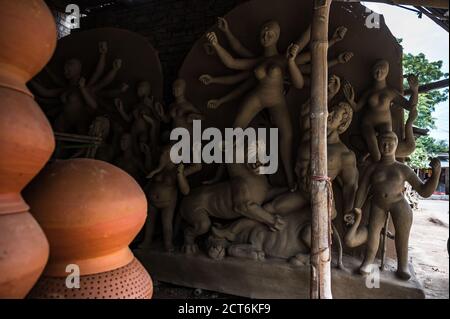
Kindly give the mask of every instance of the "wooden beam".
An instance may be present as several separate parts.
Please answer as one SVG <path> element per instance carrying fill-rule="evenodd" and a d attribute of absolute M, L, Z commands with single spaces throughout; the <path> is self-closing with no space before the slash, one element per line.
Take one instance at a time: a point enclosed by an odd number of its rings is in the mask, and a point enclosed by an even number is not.
<path fill-rule="evenodd" d="M 375 2 L 389 4 L 399 5 L 403 5 L 420 6 L 433 8 L 448 9 L 449 7 L 449 1 L 447 0 L 335 0 L 333 1 L 340 2 Z"/>
<path fill-rule="evenodd" d="M 446 79 L 431 83 L 419 86 L 419 93 L 425 93 L 430 91 L 444 88 L 449 87 L 449 79 Z M 407 91 L 406 89 L 404 95 L 411 95 L 411 90 L 408 89 Z"/>
<path fill-rule="evenodd" d="M 327 167 L 327 122 L 328 112 L 327 99 L 328 65 L 327 59 L 328 47 L 328 32 L 330 7 L 332 0 L 314 0 L 314 9 L 311 36 L 312 71 L 311 80 L 311 108 L 310 112 L 311 122 L 311 197 L 312 222 L 311 241 L 311 257 L 310 298 L 315 299 L 332 299 L 331 284 L 331 225 L 328 196 L 330 192 Z"/>

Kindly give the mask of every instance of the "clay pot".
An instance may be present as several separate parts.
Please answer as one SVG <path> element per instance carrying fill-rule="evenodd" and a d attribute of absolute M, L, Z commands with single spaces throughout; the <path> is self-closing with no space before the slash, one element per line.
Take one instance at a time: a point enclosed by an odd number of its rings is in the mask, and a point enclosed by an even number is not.
<path fill-rule="evenodd" d="M 54 149 L 54 138 L 49 123 L 25 85 L 49 60 L 55 48 L 56 38 L 56 28 L 50 11 L 42 0 L 22 0 L 18 1 L 0 0 L 0 172 L 0 298 L 24 298 L 42 272 L 48 257 L 48 243 L 41 229 L 28 212 L 28 207 L 20 195 L 23 188 L 38 172 L 46 163 Z"/>
<path fill-rule="evenodd" d="M 0 86 L 4 86 L 30 93 L 24 84 L 28 81 L 42 69 L 49 60 L 55 49 L 57 36 L 56 31 L 56 27 L 53 16 L 43 0 L 0 0 Z"/>
<path fill-rule="evenodd" d="M 30 293 L 28 297 L 32 299 L 150 299 L 153 294 L 153 287 L 151 279 L 145 269 L 137 259 L 133 259 L 132 262 L 125 266 L 114 270 L 98 274 L 88 275 L 80 277 L 79 288 L 75 289 L 67 288 L 65 277 L 43 277 L 33 289 Z"/>
<path fill-rule="evenodd" d="M 32 208 L 32 213 L 43 229 L 50 243 L 50 255 L 49 262 L 44 272 L 45 276 L 67 276 L 66 265 L 75 264 L 79 266 L 81 275 L 95 274 L 120 268 L 130 263 L 134 257 L 128 246 L 144 224 L 147 212 L 147 202 L 143 191 L 133 178 L 120 169 L 106 162 L 89 159 L 73 159 L 57 161 L 46 167 L 24 191 L 24 197 Z"/>
<path fill-rule="evenodd" d="M 49 246 L 45 236 L 38 224 L 29 213 L 21 213 L 17 214 L 10 214 L 0 215 L 0 299 L 5 298 L 24 298 L 38 279 L 44 268 L 48 258 L 49 250 Z"/>

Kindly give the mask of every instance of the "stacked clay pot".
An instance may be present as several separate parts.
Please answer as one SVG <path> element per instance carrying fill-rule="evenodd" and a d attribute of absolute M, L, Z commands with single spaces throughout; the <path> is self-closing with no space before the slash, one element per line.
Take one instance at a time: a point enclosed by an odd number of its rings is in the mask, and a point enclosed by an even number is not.
<path fill-rule="evenodd" d="M 54 140 L 51 128 L 46 118 L 24 84 L 41 70 L 51 57 L 56 45 L 56 27 L 51 12 L 42 0 L 0 0 L 0 298 L 24 298 L 37 280 L 45 266 L 48 256 L 48 243 L 42 230 L 30 214 L 28 206 L 21 197 L 21 191 L 46 163 L 54 149 Z"/>
<path fill-rule="evenodd" d="M 153 289 L 150 276 L 132 253 L 128 246 L 144 224 L 147 212 L 147 201 L 144 193 L 135 180 L 122 170 L 106 162 L 89 159 L 59 160 L 46 167 L 24 191 L 24 196 L 32 208 L 34 216 L 44 230 L 50 243 L 50 258 L 43 275 L 30 294 L 30 298 L 151 298 Z M 71 288 L 66 286 L 66 278 L 70 275 L 73 264 L 79 270 L 80 280 L 80 288 Z"/>

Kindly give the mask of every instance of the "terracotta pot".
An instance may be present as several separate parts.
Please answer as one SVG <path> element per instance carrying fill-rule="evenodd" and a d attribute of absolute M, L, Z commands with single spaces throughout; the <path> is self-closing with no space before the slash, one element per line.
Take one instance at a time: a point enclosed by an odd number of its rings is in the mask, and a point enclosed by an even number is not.
<path fill-rule="evenodd" d="M 42 230 L 32 216 L 28 213 L 20 213 L 18 214 L 10 214 L 0 215 L 0 299 L 5 298 L 21 298 L 25 297 L 37 280 L 42 272 L 48 259 L 49 249 L 48 243 Z"/>
<path fill-rule="evenodd" d="M 42 0 L 0 0 L 0 172 L 0 298 L 24 298 L 38 278 L 48 258 L 48 243 L 41 229 L 28 212 L 28 207 L 20 195 L 23 188 L 38 172 L 46 163 L 54 149 L 54 138 L 49 123 L 25 85 L 49 60 L 55 48 L 56 38 L 56 28 L 50 11 Z"/>
<path fill-rule="evenodd" d="M 51 277 L 43 276 L 30 293 L 28 297 L 32 299 L 150 299 L 153 294 L 153 287 L 151 278 L 145 269 L 137 259 L 133 259 L 131 263 L 118 269 L 98 274 L 81 276 L 79 282 L 79 288 L 67 288 L 65 277 Z"/>
<path fill-rule="evenodd" d="M 0 86 L 4 86 L 27 92 L 29 92 L 24 84 L 40 71 L 49 60 L 55 49 L 57 36 L 56 35 L 56 27 L 53 16 L 43 0 L 0 0 Z"/>
<path fill-rule="evenodd" d="M 32 213 L 43 229 L 50 243 L 50 260 L 43 274 L 50 276 L 66 276 L 66 265 L 75 264 L 79 266 L 81 275 L 95 274 L 112 270 L 122 267 L 130 263 L 134 257 L 128 246 L 144 224 L 147 212 L 147 202 L 143 191 L 133 178 L 120 169 L 106 162 L 89 159 L 73 159 L 57 161 L 46 167 L 24 191 L 24 197 L 32 208 Z"/>

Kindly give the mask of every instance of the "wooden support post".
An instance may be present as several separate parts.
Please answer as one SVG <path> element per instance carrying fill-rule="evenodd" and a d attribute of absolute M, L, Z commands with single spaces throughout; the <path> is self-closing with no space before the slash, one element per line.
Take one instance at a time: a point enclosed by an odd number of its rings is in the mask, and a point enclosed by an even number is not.
<path fill-rule="evenodd" d="M 332 0 L 314 0 L 314 9 L 311 34 L 312 67 L 311 86 L 311 177 L 311 198 L 312 220 L 311 247 L 311 264 L 310 297 L 314 299 L 331 299 L 331 251 L 330 247 L 331 231 L 331 224 L 328 199 L 329 185 L 327 167 L 327 119 L 328 115 L 327 96 L 328 70 L 327 56 L 328 48 L 328 29 L 330 8 Z"/>

